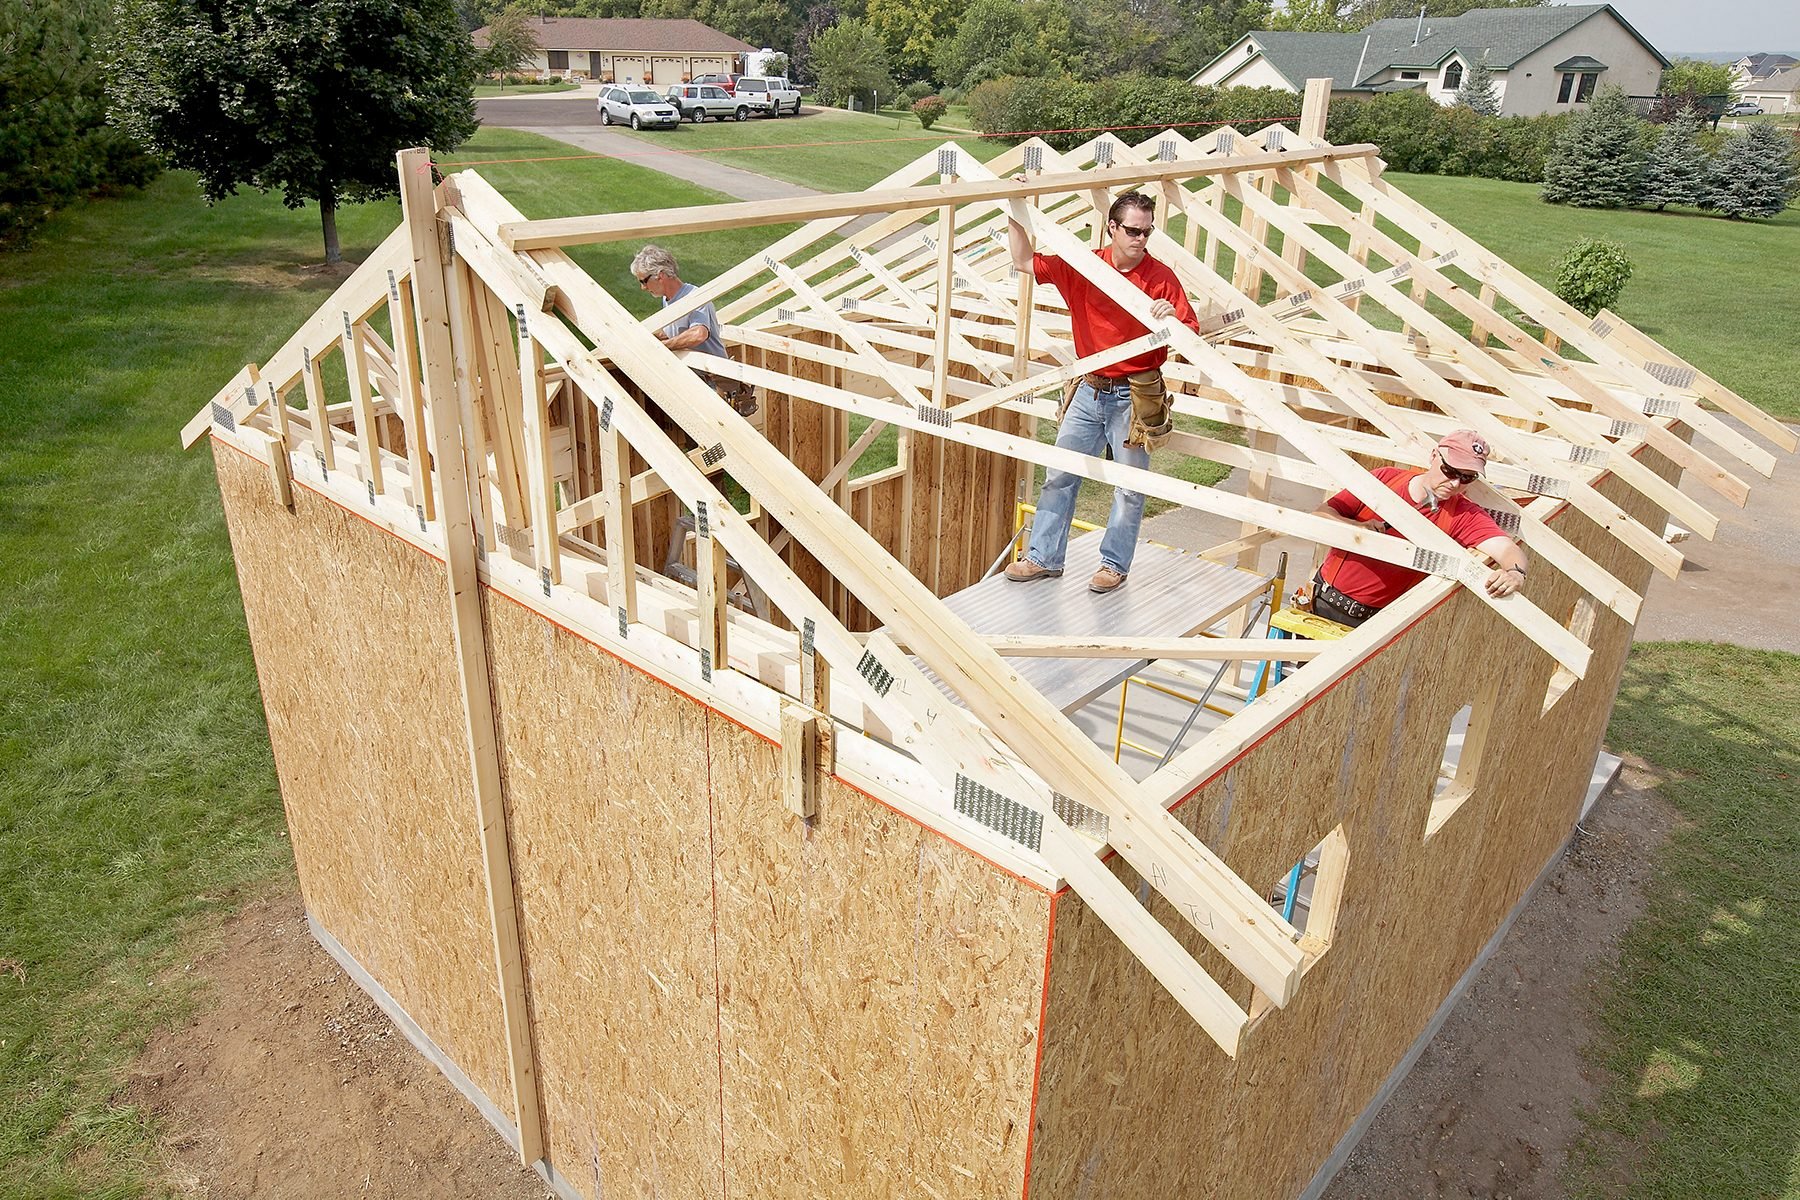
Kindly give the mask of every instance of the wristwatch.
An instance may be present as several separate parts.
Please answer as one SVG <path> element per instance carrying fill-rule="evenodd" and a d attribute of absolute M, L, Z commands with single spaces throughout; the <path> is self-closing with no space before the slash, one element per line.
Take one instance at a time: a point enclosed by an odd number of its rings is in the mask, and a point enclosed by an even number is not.
<path fill-rule="evenodd" d="M 1526 577 L 1527 573 L 1524 568 L 1517 566 L 1510 566 L 1502 570 L 1517 572 L 1522 578 Z"/>

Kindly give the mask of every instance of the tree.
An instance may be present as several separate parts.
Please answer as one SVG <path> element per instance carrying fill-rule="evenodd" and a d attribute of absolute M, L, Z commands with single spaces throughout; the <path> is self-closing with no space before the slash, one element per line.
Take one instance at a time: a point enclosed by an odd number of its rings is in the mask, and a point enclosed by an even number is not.
<path fill-rule="evenodd" d="M 1500 115 L 1500 98 L 1484 54 L 1478 61 L 1469 65 L 1457 95 L 1456 104 L 1482 116 L 1492 117 Z"/>
<path fill-rule="evenodd" d="M 481 68 L 487 72 L 500 74 L 503 90 L 506 75 L 519 69 L 534 58 L 540 48 L 537 30 L 528 11 L 522 4 L 514 3 L 502 10 L 488 26 L 488 44 L 481 57 Z"/>
<path fill-rule="evenodd" d="M 788 55 L 780 52 L 774 52 L 764 57 L 762 67 L 764 74 L 771 77 L 787 77 L 789 65 Z"/>
<path fill-rule="evenodd" d="M 1350 32 L 1359 27 L 1353 23 L 1352 19 L 1339 11 L 1343 6 L 1339 0 L 1288 0 L 1281 10 L 1272 14 L 1269 24 L 1271 30 L 1311 32 Z"/>
<path fill-rule="evenodd" d="M 69 0 L 55 5 L 25 0 L 0 0 L 0 248 L 21 240 L 54 209 L 82 195 L 117 185 L 140 185 L 159 170 L 156 161 L 105 120 L 104 73 L 94 51 L 110 15 L 107 0 Z"/>
<path fill-rule="evenodd" d="M 1702 97 L 1728 97 L 1734 90 L 1734 79 L 1731 64 L 1710 62 L 1688 58 L 1678 58 L 1664 71 L 1658 91 L 1664 94 L 1675 94 L 1690 92 Z"/>
<path fill-rule="evenodd" d="M 1065 65 L 1062 56 L 1046 43 L 1045 32 L 1066 45 L 1066 38 L 1058 38 L 1054 33 L 1059 27 L 1065 35 L 1068 29 L 1066 15 L 1059 5 L 1041 0 L 1021 4 L 1011 0 L 975 0 L 963 15 L 953 36 L 938 40 L 934 54 L 935 76 L 941 83 L 967 89 L 989 79 L 1010 75 L 1021 76 L 1059 74 Z"/>
<path fill-rule="evenodd" d="M 1704 206 L 1732 218 L 1776 216 L 1793 200 L 1800 175 L 1796 170 L 1796 146 L 1794 137 L 1771 124 L 1757 123 L 1726 141 L 1713 163 Z"/>
<path fill-rule="evenodd" d="M 1690 107 L 1663 126 L 1646 168 L 1642 204 L 1660 210 L 1669 204 L 1702 205 L 1707 198 L 1711 163 L 1697 136 L 1701 123 L 1699 115 Z"/>
<path fill-rule="evenodd" d="M 818 36 L 836 24 L 841 14 L 832 3 L 819 3 L 808 8 L 792 40 L 792 78 L 817 80 L 817 72 L 812 60 L 812 47 Z"/>
<path fill-rule="evenodd" d="M 881 37 L 886 47 L 888 69 L 903 82 L 929 76 L 934 51 L 938 42 L 954 33 L 959 0 L 867 0 L 865 20 L 868 26 Z"/>
<path fill-rule="evenodd" d="M 1573 114 L 1548 157 L 1541 194 L 1544 201 L 1582 207 L 1626 207 L 1638 202 L 1646 163 L 1641 141 L 1645 126 L 1632 109 L 1622 89 L 1610 86 L 1600 88 L 1588 109 Z"/>
<path fill-rule="evenodd" d="M 817 36 L 811 43 L 811 57 L 820 99 L 826 104 L 839 104 L 855 96 L 896 90 L 889 70 L 886 47 L 881 37 L 863 21 L 845 18 Z"/>
<path fill-rule="evenodd" d="M 288 208 L 319 204 L 327 264 L 342 261 L 335 218 L 338 205 L 398 194 L 393 155 L 403 147 L 421 145 L 443 155 L 474 133 L 475 52 L 450 0 L 120 0 L 107 89 L 114 121 L 179 167 L 196 171 L 209 203 L 234 194 L 241 185 L 280 192 Z"/>

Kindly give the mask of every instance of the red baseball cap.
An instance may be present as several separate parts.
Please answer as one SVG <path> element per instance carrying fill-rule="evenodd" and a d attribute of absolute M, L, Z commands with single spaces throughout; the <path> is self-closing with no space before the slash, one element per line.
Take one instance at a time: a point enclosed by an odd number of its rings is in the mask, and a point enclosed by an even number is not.
<path fill-rule="evenodd" d="M 1463 429 L 1452 432 L 1441 440 L 1436 447 L 1446 464 L 1458 470 L 1484 472 L 1490 450 L 1488 443 L 1472 430 Z"/>

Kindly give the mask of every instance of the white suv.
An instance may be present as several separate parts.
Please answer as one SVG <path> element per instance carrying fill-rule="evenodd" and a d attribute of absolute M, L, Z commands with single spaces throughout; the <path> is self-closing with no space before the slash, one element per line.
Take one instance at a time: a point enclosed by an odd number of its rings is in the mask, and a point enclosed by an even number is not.
<path fill-rule="evenodd" d="M 743 76 L 736 81 L 735 99 L 749 106 L 752 112 L 775 116 L 798 114 L 800 106 L 800 93 L 791 87 L 787 78 Z"/>

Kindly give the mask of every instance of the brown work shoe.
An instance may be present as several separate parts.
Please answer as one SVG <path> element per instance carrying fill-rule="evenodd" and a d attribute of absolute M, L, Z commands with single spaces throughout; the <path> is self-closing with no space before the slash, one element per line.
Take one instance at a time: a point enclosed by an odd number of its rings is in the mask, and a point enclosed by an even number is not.
<path fill-rule="evenodd" d="M 1090 582 L 1090 592 L 1105 594 L 1117 589 L 1126 581 L 1127 576 L 1107 566 L 1101 566 Z"/>
<path fill-rule="evenodd" d="M 1060 577 L 1064 572 L 1060 569 L 1048 569 L 1028 559 L 1021 559 L 1007 565 L 1003 573 L 1007 579 L 1014 582 L 1028 582 L 1048 578 Z"/>

